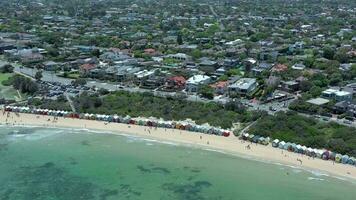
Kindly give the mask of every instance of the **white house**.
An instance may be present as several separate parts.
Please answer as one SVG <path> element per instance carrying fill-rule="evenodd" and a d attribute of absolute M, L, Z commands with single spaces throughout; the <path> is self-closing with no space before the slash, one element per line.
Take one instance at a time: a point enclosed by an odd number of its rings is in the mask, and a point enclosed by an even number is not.
<path fill-rule="evenodd" d="M 202 85 L 207 84 L 211 82 L 211 78 L 209 76 L 203 75 L 195 75 L 187 80 L 186 85 L 186 89 L 184 89 L 188 92 L 197 92 L 200 85 Z"/>

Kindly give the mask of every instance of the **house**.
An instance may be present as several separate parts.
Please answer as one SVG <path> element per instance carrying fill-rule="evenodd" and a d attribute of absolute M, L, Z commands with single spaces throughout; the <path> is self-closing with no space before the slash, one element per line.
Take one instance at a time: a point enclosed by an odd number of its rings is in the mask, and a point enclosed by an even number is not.
<path fill-rule="evenodd" d="M 273 66 L 272 71 L 273 72 L 279 73 L 284 72 L 288 70 L 288 66 L 283 64 L 277 64 Z"/>
<path fill-rule="evenodd" d="M 96 64 L 88 63 L 84 64 L 79 67 L 79 72 L 83 75 L 88 75 L 91 69 L 92 70 L 94 69 L 98 66 Z"/>
<path fill-rule="evenodd" d="M 322 97 L 330 99 L 333 99 L 337 101 L 337 102 L 344 101 L 351 101 L 352 99 L 352 93 L 347 91 L 343 91 L 331 88 L 322 92 Z"/>
<path fill-rule="evenodd" d="M 292 68 L 292 69 L 297 70 L 303 70 L 307 67 L 303 64 L 301 63 L 297 63 L 293 65 Z"/>
<path fill-rule="evenodd" d="M 352 66 L 352 63 L 344 63 L 340 64 L 340 65 L 339 69 L 343 71 L 350 71 Z"/>
<path fill-rule="evenodd" d="M 247 59 L 243 60 L 243 65 L 245 69 L 245 71 L 249 72 L 249 70 L 250 72 L 252 68 L 256 66 L 257 62 L 255 59 L 251 58 L 245 58 Z"/>
<path fill-rule="evenodd" d="M 26 49 L 18 50 L 14 49 L 12 50 L 5 50 L 4 52 L 7 57 L 11 60 L 17 60 L 23 63 L 30 63 L 41 62 L 44 58 L 45 57 L 41 54 L 39 49 Z"/>
<path fill-rule="evenodd" d="M 294 92 L 299 90 L 299 87 L 300 83 L 296 81 L 282 81 L 281 84 L 281 90 L 283 90 L 289 92 Z"/>
<path fill-rule="evenodd" d="M 211 79 L 209 76 L 203 75 L 196 75 L 190 78 L 186 81 L 186 88 L 185 86 L 187 92 L 197 92 L 199 87 L 199 86 L 210 83 Z"/>
<path fill-rule="evenodd" d="M 268 63 L 263 63 L 265 62 L 261 63 L 257 66 L 252 68 L 252 73 L 255 75 L 259 75 L 263 72 L 265 71 L 269 71 L 272 67 L 272 64 Z"/>
<path fill-rule="evenodd" d="M 255 78 L 241 78 L 234 83 L 228 86 L 228 89 L 229 95 L 239 94 L 244 95 L 246 95 L 250 93 L 254 90 L 255 90 L 257 86 L 257 82 Z"/>
<path fill-rule="evenodd" d="M 314 105 L 321 106 L 326 104 L 330 102 L 328 99 L 326 99 L 318 97 L 318 98 L 311 99 L 306 102 Z"/>
<path fill-rule="evenodd" d="M 199 70 L 200 70 L 207 73 L 211 73 L 215 72 L 216 69 L 218 65 L 219 64 L 215 61 L 213 61 L 208 58 L 205 57 L 198 60 L 200 61 L 199 64 L 199 68 L 198 66 Z"/>
<path fill-rule="evenodd" d="M 191 60 L 191 57 L 186 54 L 182 53 L 179 53 L 175 54 L 170 54 L 165 56 L 166 60 L 167 58 L 169 59 L 173 59 L 177 61 L 183 61 L 183 62 Z"/>
<path fill-rule="evenodd" d="M 342 102 L 337 102 L 333 107 L 333 111 L 338 114 L 340 114 L 347 113 L 353 117 L 356 117 L 356 104 L 353 103 L 348 101 L 340 101 Z"/>
<path fill-rule="evenodd" d="M 47 71 L 55 71 L 59 68 L 59 64 L 55 62 L 51 61 L 47 61 L 47 62 L 42 63 L 43 69 Z"/>
<path fill-rule="evenodd" d="M 184 89 L 186 84 L 186 79 L 182 76 L 174 76 L 172 77 L 171 77 L 167 79 L 166 80 L 166 81 L 165 85 L 167 89 L 171 89 L 180 90 Z"/>
<path fill-rule="evenodd" d="M 144 54 L 150 56 L 157 56 L 161 53 L 158 53 L 155 49 L 151 48 L 147 48 L 149 49 L 144 49 Z"/>
<path fill-rule="evenodd" d="M 220 81 L 215 83 L 211 85 L 210 85 L 215 91 L 215 93 L 220 95 L 225 94 L 225 93 L 227 90 L 228 85 L 228 81 Z"/>
<path fill-rule="evenodd" d="M 5 50 L 11 50 L 16 48 L 14 44 L 10 43 L 1 43 L 0 46 L 0 54 L 3 54 Z"/>
<path fill-rule="evenodd" d="M 142 68 L 130 66 L 126 65 L 119 67 L 116 74 L 116 79 L 120 82 L 129 81 L 131 80 L 132 82 L 135 77 L 135 73 L 136 73 L 142 70 L 140 69 Z"/>
<path fill-rule="evenodd" d="M 141 81 L 140 87 L 148 89 L 154 89 L 159 87 L 163 85 L 164 85 L 165 81 L 165 77 L 160 76 L 156 75 L 155 75 L 148 77 L 148 78 Z"/>

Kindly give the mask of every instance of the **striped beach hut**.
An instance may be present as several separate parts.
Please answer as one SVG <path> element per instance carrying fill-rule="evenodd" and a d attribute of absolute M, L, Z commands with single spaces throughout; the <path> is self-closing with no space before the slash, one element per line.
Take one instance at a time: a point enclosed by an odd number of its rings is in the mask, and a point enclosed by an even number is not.
<path fill-rule="evenodd" d="M 331 152 L 327 150 L 325 150 L 322 154 L 321 158 L 324 160 L 329 160 Z"/>
<path fill-rule="evenodd" d="M 272 141 L 272 146 L 274 147 L 278 147 L 279 141 L 280 140 L 276 139 Z"/>
<path fill-rule="evenodd" d="M 340 163 L 342 159 L 342 155 L 340 154 L 336 154 L 335 157 L 335 162 L 336 162 Z"/>
<path fill-rule="evenodd" d="M 279 143 L 278 148 L 283 149 L 284 149 L 284 144 L 285 146 L 286 142 L 282 141 L 280 142 Z"/>
<path fill-rule="evenodd" d="M 356 158 L 354 157 L 350 157 L 347 163 L 348 164 L 352 165 L 356 165 Z"/>
<path fill-rule="evenodd" d="M 347 164 L 349 160 L 349 156 L 347 155 L 343 155 L 341 159 L 341 161 L 343 164 Z"/>

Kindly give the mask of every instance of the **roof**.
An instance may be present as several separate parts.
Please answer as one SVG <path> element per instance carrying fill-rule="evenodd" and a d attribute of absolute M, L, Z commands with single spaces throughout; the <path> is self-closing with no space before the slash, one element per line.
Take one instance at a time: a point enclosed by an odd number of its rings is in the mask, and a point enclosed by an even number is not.
<path fill-rule="evenodd" d="M 84 64 L 80 66 L 80 69 L 85 70 L 90 70 L 95 68 L 97 66 L 95 64 L 91 64 L 87 63 L 88 64 Z"/>
<path fill-rule="evenodd" d="M 196 75 L 192 77 L 187 80 L 187 83 L 190 84 L 198 84 L 205 81 L 210 80 L 210 77 L 205 75 Z"/>
<path fill-rule="evenodd" d="M 236 87 L 242 89 L 249 89 L 251 86 L 252 85 L 256 83 L 256 79 L 254 78 L 242 78 L 240 79 L 229 87 Z"/>
<path fill-rule="evenodd" d="M 211 87 L 216 88 L 224 88 L 228 85 L 228 81 L 221 81 L 217 82 L 211 85 Z"/>
<path fill-rule="evenodd" d="M 277 64 L 273 67 L 273 71 L 280 72 L 288 70 L 288 67 L 286 65 L 282 64 Z"/>
<path fill-rule="evenodd" d="M 341 91 L 336 89 L 330 88 L 322 92 L 324 94 L 334 94 L 338 96 L 346 96 L 351 94 L 350 92 L 346 91 Z"/>
<path fill-rule="evenodd" d="M 313 98 L 315 99 L 311 99 L 306 102 L 316 105 L 322 105 L 327 103 L 330 101 L 328 99 L 320 98 Z"/>

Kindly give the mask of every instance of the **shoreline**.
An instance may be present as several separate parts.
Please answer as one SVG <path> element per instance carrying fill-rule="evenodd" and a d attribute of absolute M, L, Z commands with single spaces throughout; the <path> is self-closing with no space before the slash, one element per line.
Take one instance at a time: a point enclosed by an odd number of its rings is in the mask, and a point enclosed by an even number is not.
<path fill-rule="evenodd" d="M 101 121 L 58 117 L 55 121 L 53 116 L 38 115 L 21 113 L 7 112 L 0 115 L 0 122 L 2 125 L 15 126 L 32 126 L 48 128 L 73 128 L 78 130 L 83 129 L 91 131 L 105 131 L 115 135 L 120 135 L 137 136 L 146 139 L 154 139 L 158 142 L 174 142 L 185 145 L 189 145 L 206 150 L 210 149 L 218 152 L 253 160 L 274 164 L 280 164 L 294 168 L 296 167 L 307 171 L 311 173 L 315 172 L 319 173 L 324 172 L 344 178 L 348 178 L 356 180 L 356 167 L 352 166 L 319 159 L 314 159 L 307 156 L 275 148 L 270 145 L 266 146 L 259 144 L 252 144 L 246 141 L 240 140 L 233 135 L 226 137 L 174 129 L 157 128 L 144 126 L 132 125 L 117 123 L 109 123 Z M 247 144 L 251 146 L 251 150 L 246 148 Z M 302 166 L 298 160 L 303 160 Z M 8 119 L 6 113 L 10 113 Z M 117 133 L 120 132 L 125 134 Z"/>

